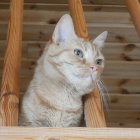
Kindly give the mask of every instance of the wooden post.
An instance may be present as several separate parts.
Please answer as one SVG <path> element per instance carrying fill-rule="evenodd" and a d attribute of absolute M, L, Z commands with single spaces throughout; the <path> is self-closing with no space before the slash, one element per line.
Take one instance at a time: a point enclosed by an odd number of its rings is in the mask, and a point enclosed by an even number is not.
<path fill-rule="evenodd" d="M 97 128 L 102 127 L 106 127 L 106 122 L 103 108 L 102 103 L 100 97 L 100 93 L 98 89 L 98 87 L 96 87 L 93 93 L 90 94 L 86 96 L 86 98 L 84 108 L 86 109 L 84 109 L 86 124 L 86 126 L 91 127 Z"/>
<path fill-rule="evenodd" d="M 19 92 L 19 78 L 20 74 L 21 54 L 22 33 L 22 29 L 23 13 L 23 5 L 24 1 L 22 0 L 11 0 L 10 5 L 10 17 L 8 29 L 7 42 L 7 48 L 4 61 L 4 67 L 2 79 L 2 84 L 0 96 L 0 126 L 14 126 L 18 124 L 18 108 L 19 100 L 18 96 Z"/>
<path fill-rule="evenodd" d="M 86 96 L 85 105 L 84 114 L 85 112 L 86 125 L 89 127 L 104 127 L 106 126 L 106 122 L 105 119 L 102 105 L 100 97 L 100 94 L 98 88 L 96 88 L 94 92 Z M 82 6 L 81 0 L 69 0 L 69 4 L 71 16 L 72 16 L 75 28 L 76 31 L 78 36 L 84 38 L 85 40 L 89 40 L 88 33 L 86 26 L 85 17 L 84 19 L 84 14 Z"/>
<path fill-rule="evenodd" d="M 74 24 L 76 32 L 78 36 L 84 38 L 85 40 L 89 40 L 88 33 L 85 20 L 84 15 L 83 9 L 82 6 L 81 0 L 69 0 L 69 6 L 71 15 L 73 19 Z"/>
<path fill-rule="evenodd" d="M 139 0 L 125 0 L 125 2 L 127 6 L 131 16 L 132 16 L 132 19 L 134 23 L 136 29 L 140 37 L 140 5 Z"/>

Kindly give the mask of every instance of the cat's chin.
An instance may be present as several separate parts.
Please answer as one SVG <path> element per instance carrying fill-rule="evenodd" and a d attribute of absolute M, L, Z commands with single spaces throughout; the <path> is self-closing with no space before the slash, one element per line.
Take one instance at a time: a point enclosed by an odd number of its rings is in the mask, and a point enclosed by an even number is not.
<path fill-rule="evenodd" d="M 72 84 L 81 96 L 85 95 L 93 91 L 94 87 L 95 87 L 95 83 L 91 77 L 91 75 L 84 77 L 77 76 L 73 75 L 69 76 L 72 77 L 68 80 L 70 80 L 71 86 Z"/>
<path fill-rule="evenodd" d="M 96 85 L 92 84 L 90 85 L 84 85 L 80 87 L 76 87 L 77 90 L 81 96 L 83 96 L 90 93 L 94 90 L 95 86 Z M 85 86 L 85 87 L 84 88 L 84 86 Z"/>

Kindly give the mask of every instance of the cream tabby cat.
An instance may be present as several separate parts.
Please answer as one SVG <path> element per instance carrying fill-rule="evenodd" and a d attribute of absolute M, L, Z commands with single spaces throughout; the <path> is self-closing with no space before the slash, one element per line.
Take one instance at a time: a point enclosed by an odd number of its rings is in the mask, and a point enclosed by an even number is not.
<path fill-rule="evenodd" d="M 23 98 L 23 101 L 21 106 L 20 121 L 20 125 L 27 126 L 36 126 L 59 127 L 74 127 L 79 126 L 82 116 L 83 111 L 82 100 L 82 96 L 90 92 L 94 89 L 96 83 L 99 79 L 102 71 L 104 67 L 104 58 L 100 51 L 103 47 L 107 36 L 107 32 L 106 31 L 101 34 L 94 40 L 90 42 L 78 37 L 75 33 L 73 24 L 72 20 L 70 16 L 66 14 L 60 20 L 57 24 L 52 37 L 52 41 L 47 45 L 41 57 L 38 61 L 37 67 L 36 67 L 33 79 L 30 84 L 26 93 Z"/>

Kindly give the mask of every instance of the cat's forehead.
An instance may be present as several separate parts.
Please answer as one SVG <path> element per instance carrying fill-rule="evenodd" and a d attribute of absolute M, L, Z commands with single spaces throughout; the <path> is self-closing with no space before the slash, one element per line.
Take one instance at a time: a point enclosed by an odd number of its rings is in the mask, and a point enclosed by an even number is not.
<path fill-rule="evenodd" d="M 81 39 L 82 40 L 77 41 L 77 43 L 75 47 L 78 47 L 85 51 L 85 52 L 94 54 L 94 55 L 98 54 L 99 55 L 101 53 L 99 48 L 90 41 L 88 41 Z"/>
<path fill-rule="evenodd" d="M 84 49 L 87 54 L 88 55 L 92 57 L 96 56 L 100 56 L 103 57 L 103 56 L 99 48 L 100 47 L 97 47 L 94 43 L 93 45 L 92 41 L 89 41 L 83 40 L 78 42 L 78 47 L 79 45 L 82 49 L 83 50 Z"/>
<path fill-rule="evenodd" d="M 91 50 L 93 45 L 92 44 L 90 41 L 82 40 L 84 39 L 80 39 L 76 41 L 74 46 L 72 47 L 80 47 L 81 49 L 86 51 L 90 49 Z"/>

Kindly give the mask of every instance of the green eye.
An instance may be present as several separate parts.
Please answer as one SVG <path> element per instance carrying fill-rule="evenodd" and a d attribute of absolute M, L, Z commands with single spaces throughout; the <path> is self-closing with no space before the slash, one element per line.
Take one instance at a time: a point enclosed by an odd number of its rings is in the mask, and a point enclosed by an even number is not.
<path fill-rule="evenodd" d="M 75 49 L 74 52 L 74 54 L 80 57 L 81 58 L 83 58 L 83 52 L 81 50 L 77 49 Z"/>
<path fill-rule="evenodd" d="M 96 62 L 96 64 L 101 65 L 103 61 L 102 59 L 97 59 Z"/>

